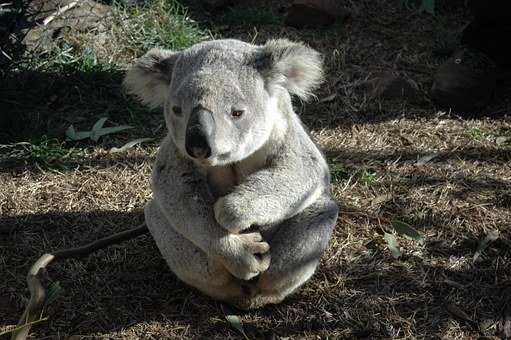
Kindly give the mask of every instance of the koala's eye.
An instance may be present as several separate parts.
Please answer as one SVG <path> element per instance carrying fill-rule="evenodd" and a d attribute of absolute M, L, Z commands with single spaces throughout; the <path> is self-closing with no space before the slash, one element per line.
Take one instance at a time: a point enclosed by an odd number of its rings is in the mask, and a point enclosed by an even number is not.
<path fill-rule="evenodd" d="M 245 110 L 232 110 L 231 112 L 231 116 L 235 118 L 239 118 L 243 115 L 244 111 Z"/>
<path fill-rule="evenodd" d="M 173 106 L 172 109 L 173 113 L 177 115 L 179 115 L 183 112 L 182 111 L 181 107 L 177 106 Z"/>

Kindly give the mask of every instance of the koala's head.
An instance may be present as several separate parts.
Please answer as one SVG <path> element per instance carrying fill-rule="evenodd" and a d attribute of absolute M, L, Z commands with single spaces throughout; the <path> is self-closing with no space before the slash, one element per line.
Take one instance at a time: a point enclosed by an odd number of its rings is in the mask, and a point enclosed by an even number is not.
<path fill-rule="evenodd" d="M 279 103 L 282 96 L 296 95 L 305 100 L 311 95 L 311 91 L 319 85 L 322 79 L 322 64 L 320 56 L 316 51 L 301 44 L 282 39 L 269 41 L 264 45 L 258 46 L 235 40 L 219 40 L 202 43 L 180 52 L 157 49 L 151 50 L 138 60 L 125 76 L 124 84 L 128 91 L 134 94 L 144 103 L 152 107 L 163 107 L 166 124 L 170 134 L 181 153 L 205 165 L 217 166 L 237 162 L 249 156 L 267 142 L 276 122 L 283 113 L 279 108 Z"/>

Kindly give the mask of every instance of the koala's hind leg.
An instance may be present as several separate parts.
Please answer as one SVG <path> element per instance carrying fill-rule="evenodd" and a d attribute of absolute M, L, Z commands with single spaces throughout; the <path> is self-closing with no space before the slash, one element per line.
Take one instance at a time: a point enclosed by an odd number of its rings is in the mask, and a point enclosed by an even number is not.
<path fill-rule="evenodd" d="M 152 235 L 161 253 L 167 262 L 169 266 L 179 279 L 208 295 L 216 299 L 227 301 L 233 301 L 238 299 L 243 296 L 243 291 L 239 282 L 219 263 L 208 258 L 204 252 L 198 248 L 190 241 L 174 230 L 159 208 L 156 203 L 152 200 L 145 206 L 145 217 L 148 228 Z"/>
<path fill-rule="evenodd" d="M 327 247 L 338 216 L 338 207 L 335 201 L 325 195 L 302 212 L 280 225 L 278 230 L 268 242 L 270 244 L 271 262 L 269 269 L 260 275 L 255 288 L 257 294 L 246 302 L 245 308 L 256 308 L 266 304 L 279 303 L 288 295 L 292 293 L 312 276 L 318 266 L 321 256 Z"/>

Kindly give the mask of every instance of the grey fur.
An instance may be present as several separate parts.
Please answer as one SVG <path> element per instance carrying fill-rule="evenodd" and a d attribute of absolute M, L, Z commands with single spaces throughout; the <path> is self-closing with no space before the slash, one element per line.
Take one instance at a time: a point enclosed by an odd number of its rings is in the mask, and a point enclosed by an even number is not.
<path fill-rule="evenodd" d="M 320 257 L 327 246 L 338 215 L 338 208 L 330 193 L 330 175 L 325 158 L 310 138 L 291 105 L 291 94 L 307 99 L 323 78 L 321 60 L 318 53 L 302 44 L 280 39 L 258 46 L 235 40 L 219 40 L 201 43 L 181 52 L 152 50 L 136 62 L 126 75 L 125 84 L 128 91 L 150 106 L 162 106 L 169 134 L 162 142 L 153 171 L 152 180 L 153 198 L 145 208 L 146 221 L 156 243 L 171 268 L 180 279 L 215 298 L 234 303 L 241 307 L 252 308 L 281 301 L 309 279 L 317 267 Z M 212 153 L 208 158 L 194 158 L 187 152 L 188 134 L 192 126 L 200 126 Z M 230 115 L 233 110 L 244 112 L 238 119 Z M 197 114 L 212 115 L 207 119 L 199 119 Z"/>

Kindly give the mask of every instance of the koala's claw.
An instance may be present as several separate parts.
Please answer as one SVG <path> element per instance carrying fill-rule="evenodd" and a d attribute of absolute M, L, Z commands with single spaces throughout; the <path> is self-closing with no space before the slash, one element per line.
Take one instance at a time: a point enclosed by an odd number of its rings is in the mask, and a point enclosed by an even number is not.
<path fill-rule="evenodd" d="M 269 253 L 270 247 L 268 243 L 264 241 L 259 232 L 254 233 L 238 234 L 229 234 L 224 241 L 225 242 L 220 251 L 220 260 L 231 274 L 236 277 L 243 280 L 248 280 L 267 270 L 270 264 L 270 255 Z"/>

